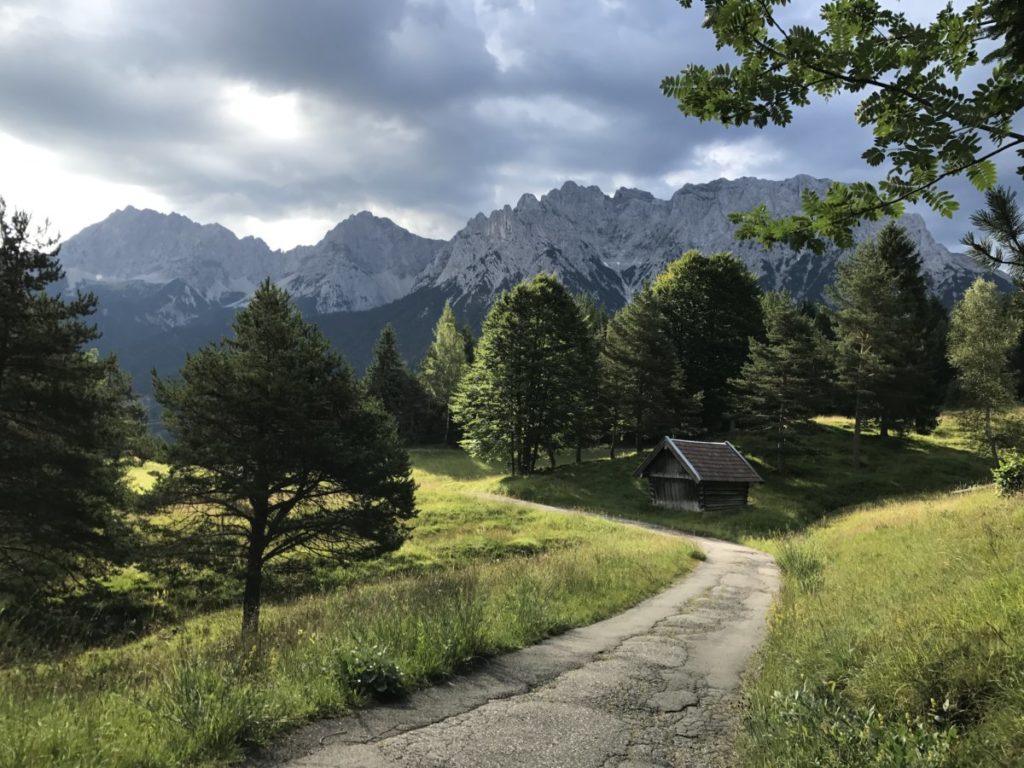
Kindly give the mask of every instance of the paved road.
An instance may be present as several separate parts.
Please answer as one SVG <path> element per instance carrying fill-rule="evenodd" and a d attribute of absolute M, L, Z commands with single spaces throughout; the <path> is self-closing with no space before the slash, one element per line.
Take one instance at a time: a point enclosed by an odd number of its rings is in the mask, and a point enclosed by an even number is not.
<path fill-rule="evenodd" d="M 731 741 L 736 722 L 739 682 L 749 659 L 764 635 L 767 611 L 780 583 L 776 566 L 767 554 L 731 543 L 694 537 L 708 557 L 687 578 L 622 614 L 494 660 L 478 671 L 416 694 L 400 705 L 376 707 L 300 729 L 257 764 L 298 768 L 523 768 L 531 767 L 602 768 L 652 768 L 656 766 L 731 766 Z"/>

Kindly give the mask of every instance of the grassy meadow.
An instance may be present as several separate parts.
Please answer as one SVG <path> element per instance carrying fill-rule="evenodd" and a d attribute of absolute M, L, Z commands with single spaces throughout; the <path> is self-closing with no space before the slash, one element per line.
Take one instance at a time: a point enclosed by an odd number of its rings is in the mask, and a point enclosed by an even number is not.
<path fill-rule="evenodd" d="M 862 470 L 849 466 L 850 424 L 843 419 L 821 418 L 784 474 L 775 470 L 771 442 L 753 434 L 734 438 L 768 482 L 754 490 L 751 507 L 740 514 L 708 516 L 652 508 L 643 482 L 631 476 L 640 458 L 627 454 L 612 461 L 592 450 L 582 465 L 564 464 L 531 477 L 513 478 L 454 449 L 412 450 L 420 514 L 404 547 L 382 559 L 343 568 L 297 558 L 267 579 L 273 599 L 264 609 L 262 639 L 254 649 L 239 645 L 238 583 L 209 573 L 186 573 L 174 584 L 136 564 L 111 577 L 110 586 L 127 601 L 160 601 L 170 609 L 136 640 L 119 645 L 25 657 L 12 632 L 0 638 L 0 766 L 144 766 L 228 764 L 295 723 L 356 708 L 374 696 L 397 695 L 496 654 L 620 611 L 685 574 L 701 555 L 687 542 L 590 517 L 559 514 L 495 499 L 493 494 L 652 522 L 752 544 L 777 554 L 786 582 L 756 672 L 748 679 L 742 755 L 746 766 L 910 766 L 1009 765 L 1024 748 L 1024 543 L 1024 505 L 996 498 L 990 487 L 954 495 L 942 492 L 988 482 L 988 464 L 971 451 L 951 416 L 934 435 L 887 441 L 867 435 Z M 132 482 L 143 489 L 158 466 L 133 469 Z"/>
<path fill-rule="evenodd" d="M 760 658 L 759 673 L 749 681 L 742 748 L 744 766 L 1020 766 L 1024 752 L 1024 502 L 998 498 L 990 487 L 960 494 L 947 494 L 867 506 L 792 537 L 762 541 L 764 547 L 775 552 L 785 577 L 785 587 Z"/>
<path fill-rule="evenodd" d="M 806 437 L 800 452 L 788 458 L 785 472 L 778 472 L 774 465 L 774 446 L 765 435 L 744 433 L 730 439 L 767 482 L 752 487 L 750 506 L 743 512 L 717 515 L 655 508 L 650 504 L 646 482 L 631 475 L 641 461 L 632 453 L 577 465 L 565 465 L 528 477 L 505 477 L 497 480 L 493 490 L 523 499 L 651 522 L 686 531 L 737 541 L 798 530 L 837 511 L 872 501 L 954 489 L 990 481 L 989 463 L 970 450 L 954 416 L 946 416 L 935 434 L 886 440 L 870 433 L 863 438 L 862 468 L 856 471 L 850 463 L 852 423 L 842 417 L 820 417 Z"/>
<path fill-rule="evenodd" d="M 498 472 L 453 450 L 412 452 L 421 513 L 405 546 L 379 561 L 323 574 L 325 588 L 318 593 L 265 606 L 260 644 L 252 649 L 239 645 L 240 612 L 233 608 L 205 612 L 119 647 L 98 648 L 0 667 L 0 767 L 222 765 L 238 759 L 254 746 L 302 720 L 347 711 L 375 695 L 397 695 L 472 664 L 476 659 L 536 642 L 549 635 L 617 613 L 677 579 L 693 567 L 698 551 L 684 540 L 621 526 L 599 519 L 548 512 L 478 497 L 501 482 Z M 149 577 L 138 569 L 119 575 L 128 593 Z M 148 468 L 139 468 L 136 480 L 144 485 Z"/>

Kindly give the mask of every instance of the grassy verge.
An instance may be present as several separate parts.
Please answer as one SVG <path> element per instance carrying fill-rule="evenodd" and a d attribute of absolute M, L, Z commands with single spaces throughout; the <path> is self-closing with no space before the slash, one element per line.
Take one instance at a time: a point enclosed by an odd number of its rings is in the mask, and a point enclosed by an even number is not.
<path fill-rule="evenodd" d="M 651 506 L 645 481 L 631 477 L 640 460 L 634 455 L 564 466 L 530 477 L 510 477 L 493 480 L 493 490 L 529 500 L 653 522 L 687 531 L 733 540 L 797 530 L 841 509 L 881 499 L 912 496 L 989 481 L 990 477 L 987 461 L 968 449 L 954 417 L 945 417 L 942 427 L 934 435 L 887 440 L 871 435 L 864 437 L 862 469 L 854 470 L 850 463 L 850 423 L 842 418 L 820 418 L 806 438 L 803 452 L 791 458 L 785 472 L 776 471 L 771 442 L 759 435 L 739 435 L 733 443 L 748 456 L 766 483 L 753 487 L 750 508 L 738 513 L 712 515 L 656 508 Z"/>
<path fill-rule="evenodd" d="M 425 684 L 480 657 L 531 644 L 548 635 L 616 613 L 670 583 L 693 567 L 695 549 L 685 541 L 592 519 L 479 500 L 474 494 L 498 481 L 493 471 L 455 451 L 414 452 L 422 515 L 403 549 L 380 561 L 333 574 L 332 591 L 266 607 L 260 646 L 251 649 L 239 646 L 237 610 L 214 611 L 122 647 L 93 650 L 48 663 L 14 665 L 0 671 L 0 766 L 144 766 L 224 764 L 241 757 L 247 748 L 300 721 L 356 707 L 380 688 L 386 694 Z"/>
<path fill-rule="evenodd" d="M 1024 503 L 999 499 L 989 488 L 979 491 L 884 504 L 860 510 L 798 536 L 764 544 L 775 550 L 785 576 L 785 589 L 760 658 L 760 675 L 749 685 L 750 704 L 745 714 L 743 756 L 745 766 L 1020 766 L 1024 746 Z"/>

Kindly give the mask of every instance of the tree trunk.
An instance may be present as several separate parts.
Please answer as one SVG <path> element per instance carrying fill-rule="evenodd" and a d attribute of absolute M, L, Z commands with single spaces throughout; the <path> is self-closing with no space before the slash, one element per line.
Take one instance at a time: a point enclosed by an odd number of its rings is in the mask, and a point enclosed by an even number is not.
<path fill-rule="evenodd" d="M 548 446 L 547 451 L 550 464 L 550 468 L 553 469 L 556 467 L 556 455 L 554 449 Z"/>
<path fill-rule="evenodd" d="M 634 444 L 637 455 L 639 455 L 641 448 L 641 429 L 639 421 L 636 426 L 635 433 L 635 437 Z"/>
<path fill-rule="evenodd" d="M 778 415 L 777 428 L 777 456 L 776 465 L 780 474 L 784 471 L 784 428 L 785 418 L 783 405 L 780 403 Z"/>
<path fill-rule="evenodd" d="M 985 412 L 985 435 L 991 451 L 993 460 L 997 467 L 999 464 L 999 457 L 997 448 L 992 429 L 991 416 L 991 408 L 986 407 Z"/>
<path fill-rule="evenodd" d="M 890 436 L 890 427 L 889 422 L 887 418 L 883 417 L 880 421 L 880 425 L 879 429 L 880 433 L 880 437 L 883 439 L 888 439 Z"/>
<path fill-rule="evenodd" d="M 575 462 L 577 465 L 582 463 L 582 442 L 577 440 L 575 455 Z"/>
<path fill-rule="evenodd" d="M 859 469 L 861 465 L 861 431 L 862 427 L 861 420 L 861 408 L 860 395 L 858 394 L 856 398 L 855 406 L 854 425 L 853 455 L 852 459 L 854 468 Z"/>
<path fill-rule="evenodd" d="M 262 531 L 251 533 L 248 549 L 244 583 L 243 604 L 242 635 L 253 640 L 258 635 L 262 592 L 262 559 L 264 544 Z"/>
<path fill-rule="evenodd" d="M 610 436 L 610 459 L 616 459 L 616 454 L 617 443 L 618 437 L 617 431 L 613 426 Z"/>
<path fill-rule="evenodd" d="M 450 406 L 446 406 L 445 417 L 444 437 L 443 441 L 444 445 L 448 446 L 450 423 Z"/>

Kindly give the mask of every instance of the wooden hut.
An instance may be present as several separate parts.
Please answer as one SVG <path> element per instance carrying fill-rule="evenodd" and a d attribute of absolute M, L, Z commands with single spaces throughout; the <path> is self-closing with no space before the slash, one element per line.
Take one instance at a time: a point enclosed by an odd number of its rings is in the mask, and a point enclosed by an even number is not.
<path fill-rule="evenodd" d="M 659 506 L 698 511 L 715 511 L 741 508 L 747 505 L 750 484 L 764 481 L 731 443 L 682 440 L 665 437 L 635 472 L 635 476 L 648 478 L 653 503 Z"/>

